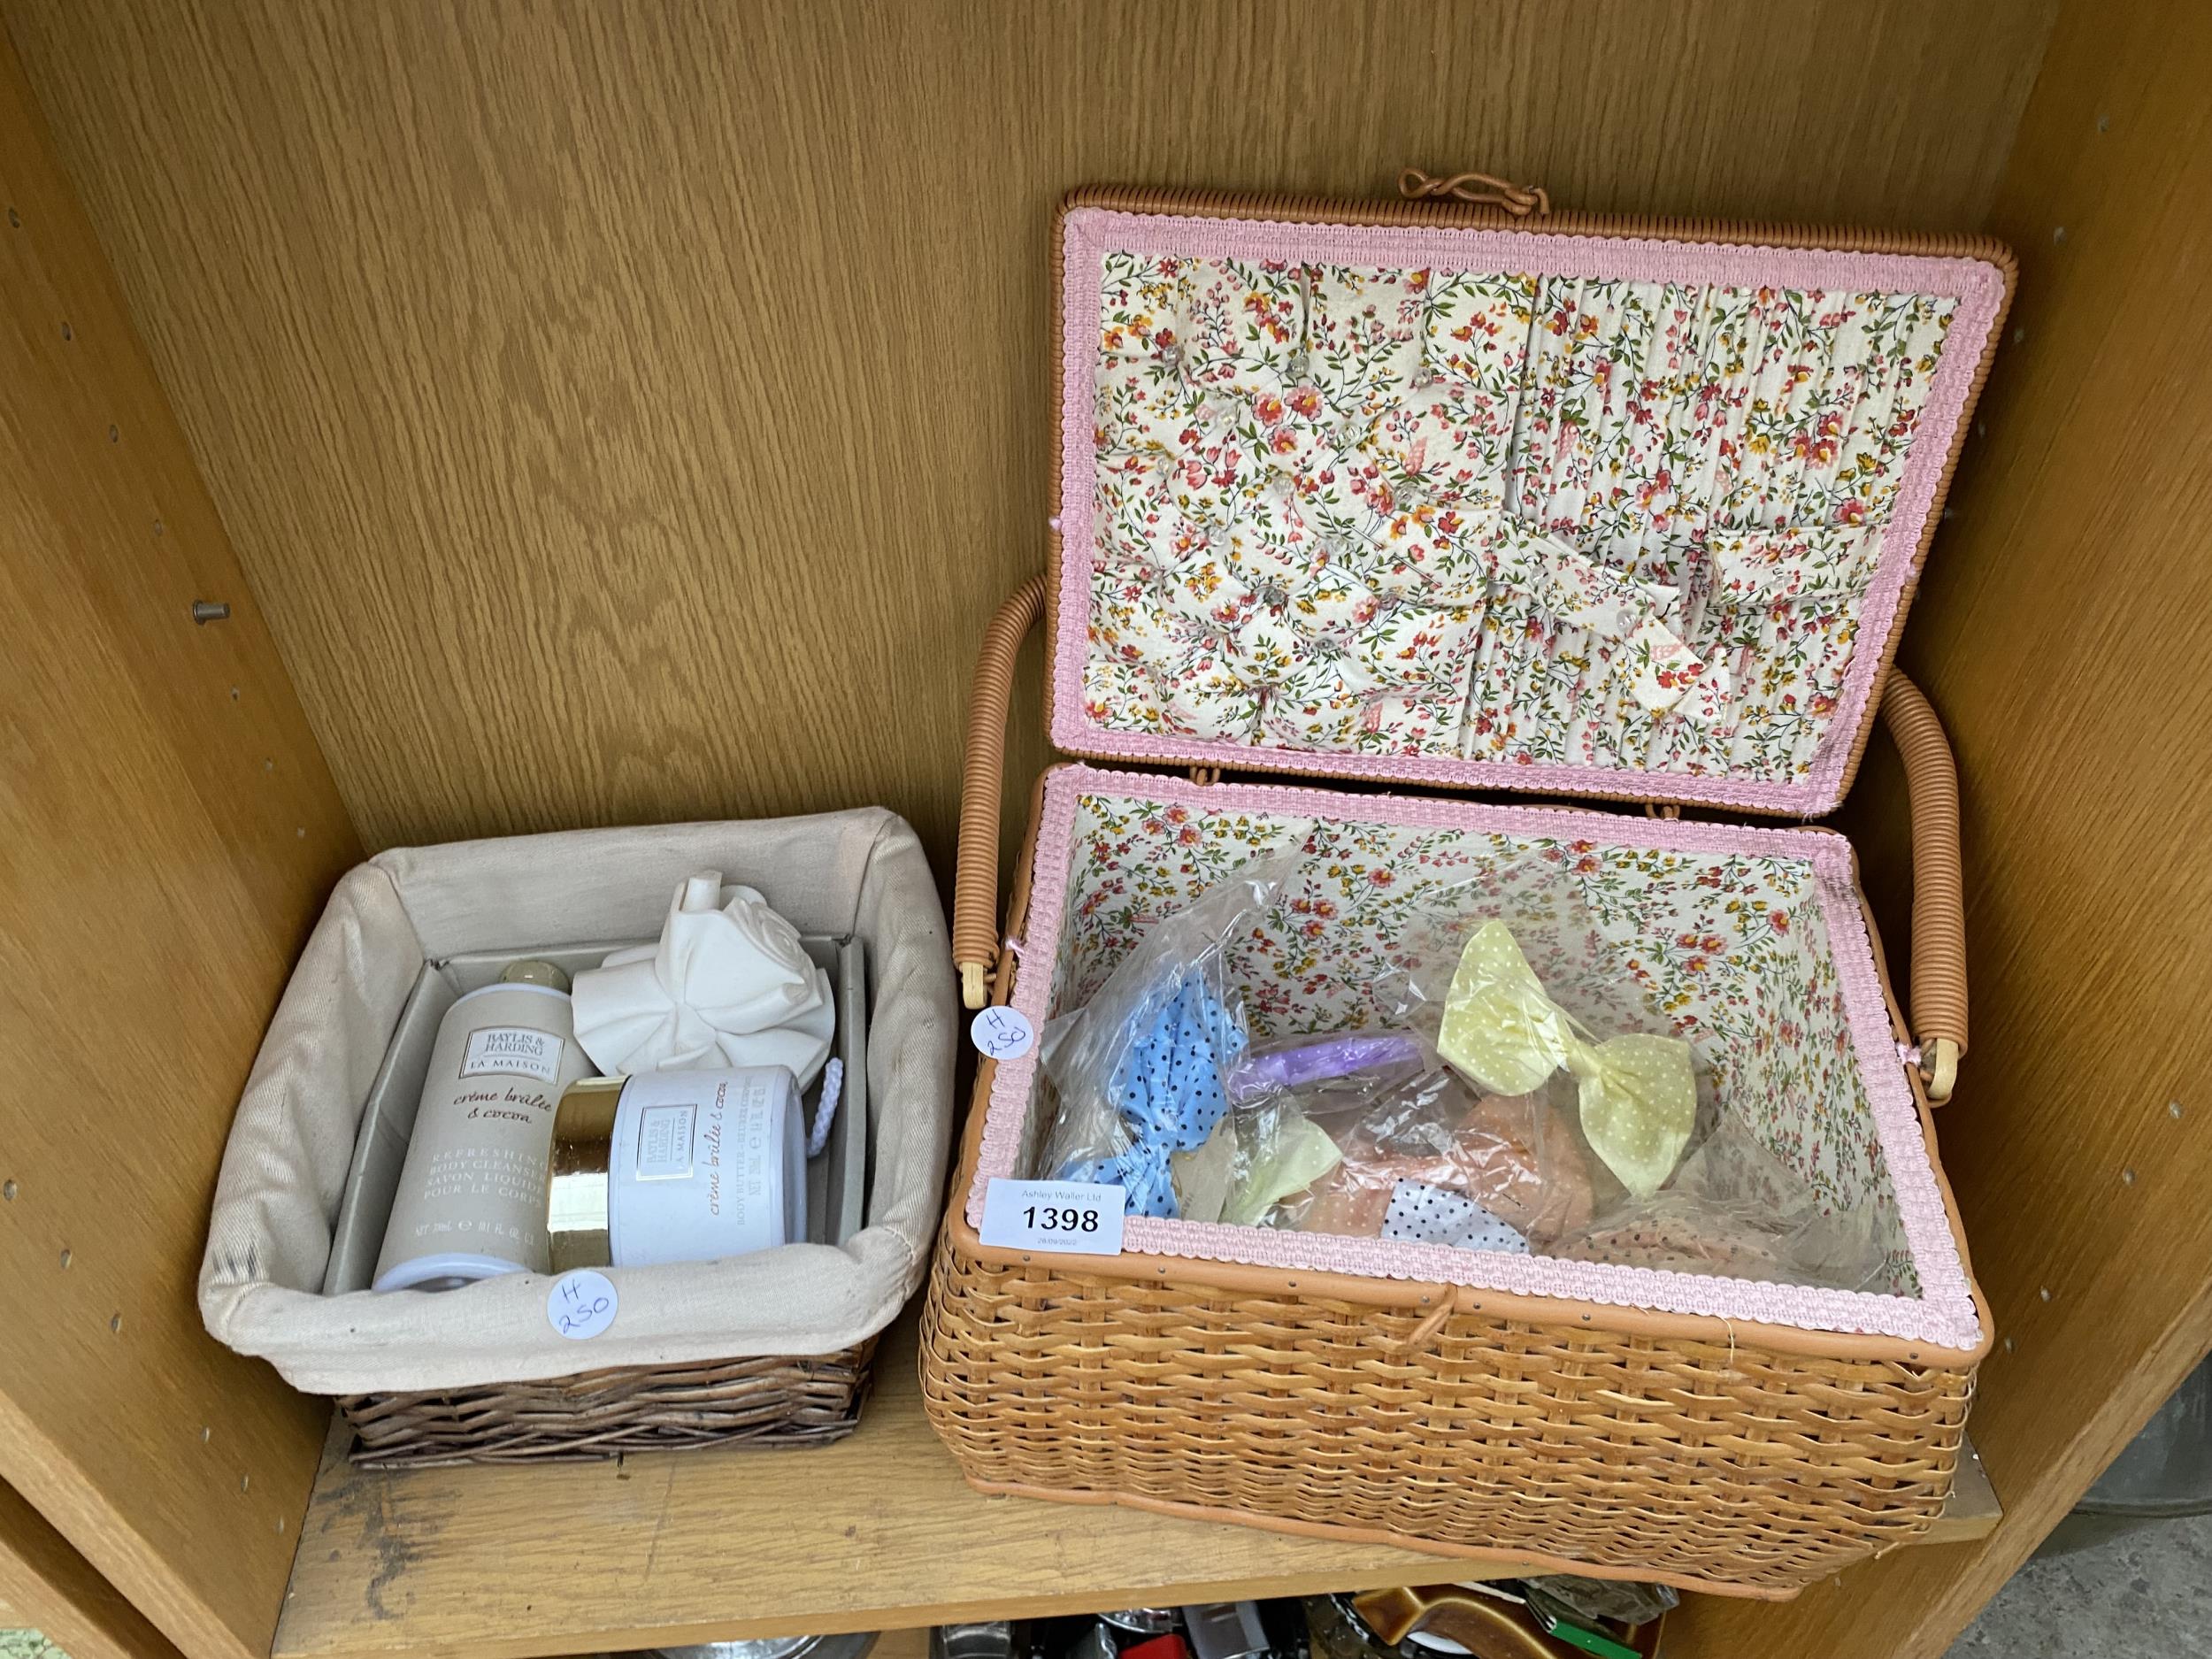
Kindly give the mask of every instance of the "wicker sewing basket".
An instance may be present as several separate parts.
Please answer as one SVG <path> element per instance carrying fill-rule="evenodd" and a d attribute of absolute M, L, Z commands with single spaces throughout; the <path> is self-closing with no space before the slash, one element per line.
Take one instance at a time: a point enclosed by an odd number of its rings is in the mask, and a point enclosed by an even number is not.
<path fill-rule="evenodd" d="M 1552 215 L 1540 193 L 1498 187 L 1478 200 L 1343 203 L 1102 189 L 1072 196 L 1056 218 L 1055 522 L 1050 568 L 1001 609 L 978 665 L 965 779 L 953 944 L 970 1007 L 1008 1002 L 1041 1021 L 1094 991 L 1114 954 L 1087 918 L 1110 899 L 1134 932 L 1204 887 L 1209 851 L 1301 835 L 1378 853 L 1378 882 L 1415 878 L 1430 836 L 1472 834 L 1709 872 L 1737 858 L 1809 875 L 1795 931 L 1831 941 L 1829 1024 L 1870 1118 L 1864 1155 L 1893 1186 L 1914 1276 L 1898 1294 L 1770 1296 L 1776 1286 L 1614 1268 L 1582 1279 L 1444 1250 L 1428 1271 L 1377 1268 L 1347 1240 L 1133 1218 L 1118 1257 L 986 1248 L 976 1231 L 989 1178 L 1024 1170 L 1035 1056 L 982 1064 L 925 1312 L 922 1374 L 930 1418 L 980 1490 L 1141 1509 L 1776 1598 L 1924 1529 L 1947 1502 L 1988 1321 L 1936 1156 L 1931 1107 L 1948 1095 L 1967 1031 L 1955 776 L 1940 725 L 1889 660 L 2011 292 L 2010 255 L 1989 241 Z M 1401 262 L 1421 293 L 1397 317 L 1437 315 L 1426 283 L 1453 271 L 1522 273 L 1529 358 L 1578 326 L 1546 281 L 1708 283 L 1764 306 L 1794 281 L 1878 312 L 1889 288 L 1928 288 L 1946 332 L 1890 379 L 1886 448 L 1840 431 L 1878 513 L 1859 590 L 1802 602 L 1837 647 L 1831 725 L 1771 787 L 1715 767 L 1598 766 L 1422 756 L 1366 722 L 1352 743 L 1271 741 L 1133 704 L 1161 682 L 1123 672 L 1153 637 L 1116 602 L 1090 535 L 1094 503 L 1113 534 L 1100 457 L 1124 456 L 1103 382 L 1160 388 L 1161 325 L 1179 303 L 1181 334 L 1207 323 L 1187 296 L 1221 271 L 1261 295 L 1289 271 L 1310 315 Z M 1830 831 L 1680 818 L 1686 803 L 1806 820 L 1832 809 L 1852 777 L 1879 707 L 1905 758 L 1916 840 L 1912 1026 L 1893 997 L 1847 843 Z M 995 918 L 1004 726 L 1015 649 L 1048 613 L 1048 724 L 1056 748 L 1122 767 L 1061 764 L 1041 780 L 1002 933 Z M 1613 797 L 1642 810 L 1486 804 L 1450 789 Z M 1221 770 L 1332 774 L 1354 787 L 1221 782 Z M 1598 338 L 1627 313 L 1619 290 L 1577 300 Z M 1779 618 L 1799 600 L 1763 593 L 1755 603 Z M 1523 506 L 1556 520 L 1539 480 Z"/>

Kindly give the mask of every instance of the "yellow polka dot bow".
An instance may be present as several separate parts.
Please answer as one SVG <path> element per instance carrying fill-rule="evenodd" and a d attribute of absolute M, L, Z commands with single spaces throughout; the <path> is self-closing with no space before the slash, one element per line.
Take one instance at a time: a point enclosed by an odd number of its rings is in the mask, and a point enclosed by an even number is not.
<path fill-rule="evenodd" d="M 1548 997 L 1506 923 L 1493 918 L 1469 939 L 1448 992 L 1438 1045 L 1442 1056 L 1487 1090 L 1507 1096 L 1531 1093 L 1563 1066 L 1578 1079 L 1582 1127 L 1593 1149 L 1633 1194 L 1646 1197 L 1655 1192 L 1673 1171 L 1694 1124 L 1696 1097 L 1690 1046 L 1678 1038 L 1633 1033 L 1593 1042 L 1577 1021 Z"/>

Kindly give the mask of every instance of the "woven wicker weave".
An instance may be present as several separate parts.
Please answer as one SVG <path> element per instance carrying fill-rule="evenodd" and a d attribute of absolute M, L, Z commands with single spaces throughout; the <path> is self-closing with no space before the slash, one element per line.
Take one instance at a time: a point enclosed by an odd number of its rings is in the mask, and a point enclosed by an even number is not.
<path fill-rule="evenodd" d="M 874 1340 L 814 1358 L 766 1357 L 656 1367 L 618 1368 L 534 1382 L 504 1383 L 450 1391 L 349 1396 L 337 1402 L 357 1434 L 352 1460 L 365 1466 L 396 1468 L 456 1463 L 570 1461 L 602 1458 L 629 1451 L 667 1450 L 742 1443 L 770 1448 L 822 1443 L 843 1438 L 856 1426 L 869 1383 Z"/>
<path fill-rule="evenodd" d="M 1969 1371 L 1795 1357 L 1717 1341 L 1633 1338 L 1455 1313 L 1423 1340 L 1417 1316 L 1296 1294 L 1233 1294 L 1193 1283 L 1147 1283 L 984 1263 L 949 1246 L 940 1254 L 923 1330 L 926 1410 L 976 1486 L 1035 1495 L 1111 1494 L 1114 1500 L 1308 1531 L 1317 1523 L 1439 1553 L 1517 1556 L 1573 1571 L 1757 1594 L 1787 1594 L 1874 1548 L 1911 1539 L 1939 1513 L 1950 1488 L 1971 1388 Z"/>
<path fill-rule="evenodd" d="M 1882 1339 L 1531 1298 L 1160 1256 L 1091 1261 L 985 1248 L 957 1201 L 949 1207 L 922 1327 L 926 1409 L 979 1489 L 1138 1508 L 1746 1595 L 1782 1597 L 1858 1558 L 1923 1532 L 1947 1500 L 1973 1386 L 1975 1353 L 1924 1352 Z M 1945 1098 L 1966 1041 L 1966 980 L 1955 772 L 1939 721 L 1915 687 L 1891 673 L 1879 705 L 1907 765 L 1915 841 L 1913 1021 L 1888 997 L 1898 1035 L 1923 1061 L 1910 1082 L 1932 1157 L 1931 1104 Z M 1024 965 L 999 942 L 1024 933 L 1036 839 L 1033 827 L 1002 930 L 997 917 L 997 864 L 1005 721 L 1016 651 L 1058 584 L 1036 579 L 1010 596 L 988 630 L 972 698 L 953 941 L 970 1006 L 1010 1000 Z M 1542 202 L 1481 208 L 1094 189 L 1067 204 L 1302 222 L 1503 225 Z M 1586 234 L 1949 255 L 2011 265 L 2005 250 L 1979 239 L 1841 233 L 1559 215 L 1546 227 Z M 955 1191 L 975 1180 L 995 1067 L 983 1063 Z M 1886 672 L 1905 610 L 1902 599 L 1880 657 Z M 1853 738 L 1853 769 L 1874 716 Z"/>

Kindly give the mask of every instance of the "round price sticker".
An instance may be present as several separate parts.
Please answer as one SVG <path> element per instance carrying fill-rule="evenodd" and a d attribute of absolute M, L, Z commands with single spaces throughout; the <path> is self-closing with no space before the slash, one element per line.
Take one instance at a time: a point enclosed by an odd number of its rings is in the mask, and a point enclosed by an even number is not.
<path fill-rule="evenodd" d="M 604 1333 L 615 1320 L 618 1297 L 614 1283 L 603 1273 L 591 1270 L 574 1270 L 557 1279 L 549 1294 L 547 1310 L 549 1323 L 562 1336 L 573 1340 L 588 1340 Z"/>
<path fill-rule="evenodd" d="M 972 1023 L 972 1040 L 979 1052 L 995 1060 L 1006 1060 L 1027 1054 L 1033 1046 L 1036 1035 L 1029 1019 L 1011 1006 L 992 1006 L 979 1012 Z"/>

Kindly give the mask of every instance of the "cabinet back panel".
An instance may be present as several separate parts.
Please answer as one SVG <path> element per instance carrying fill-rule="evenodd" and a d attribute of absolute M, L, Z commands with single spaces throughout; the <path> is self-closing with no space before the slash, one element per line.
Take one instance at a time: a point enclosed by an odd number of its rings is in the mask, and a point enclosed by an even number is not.
<path fill-rule="evenodd" d="M 2048 27 L 2051 0 L 2003 0 L 1970 28 L 1915 0 L 1836 8 L 1752 0 L 1457 5 L 807 0 L 725 6 L 476 4 L 11 0 L 9 16 L 365 839 L 372 845 L 640 819 L 776 813 L 879 800 L 912 818 L 943 868 L 951 847 L 966 676 L 991 607 L 1044 558 L 1048 213 L 1069 186 L 1113 180 L 1388 194 L 1401 165 L 1474 165 L 1540 180 L 1572 206 L 1962 228 L 1980 223 Z M 1043 754 L 1025 690 L 1010 772 L 1032 776 Z"/>

